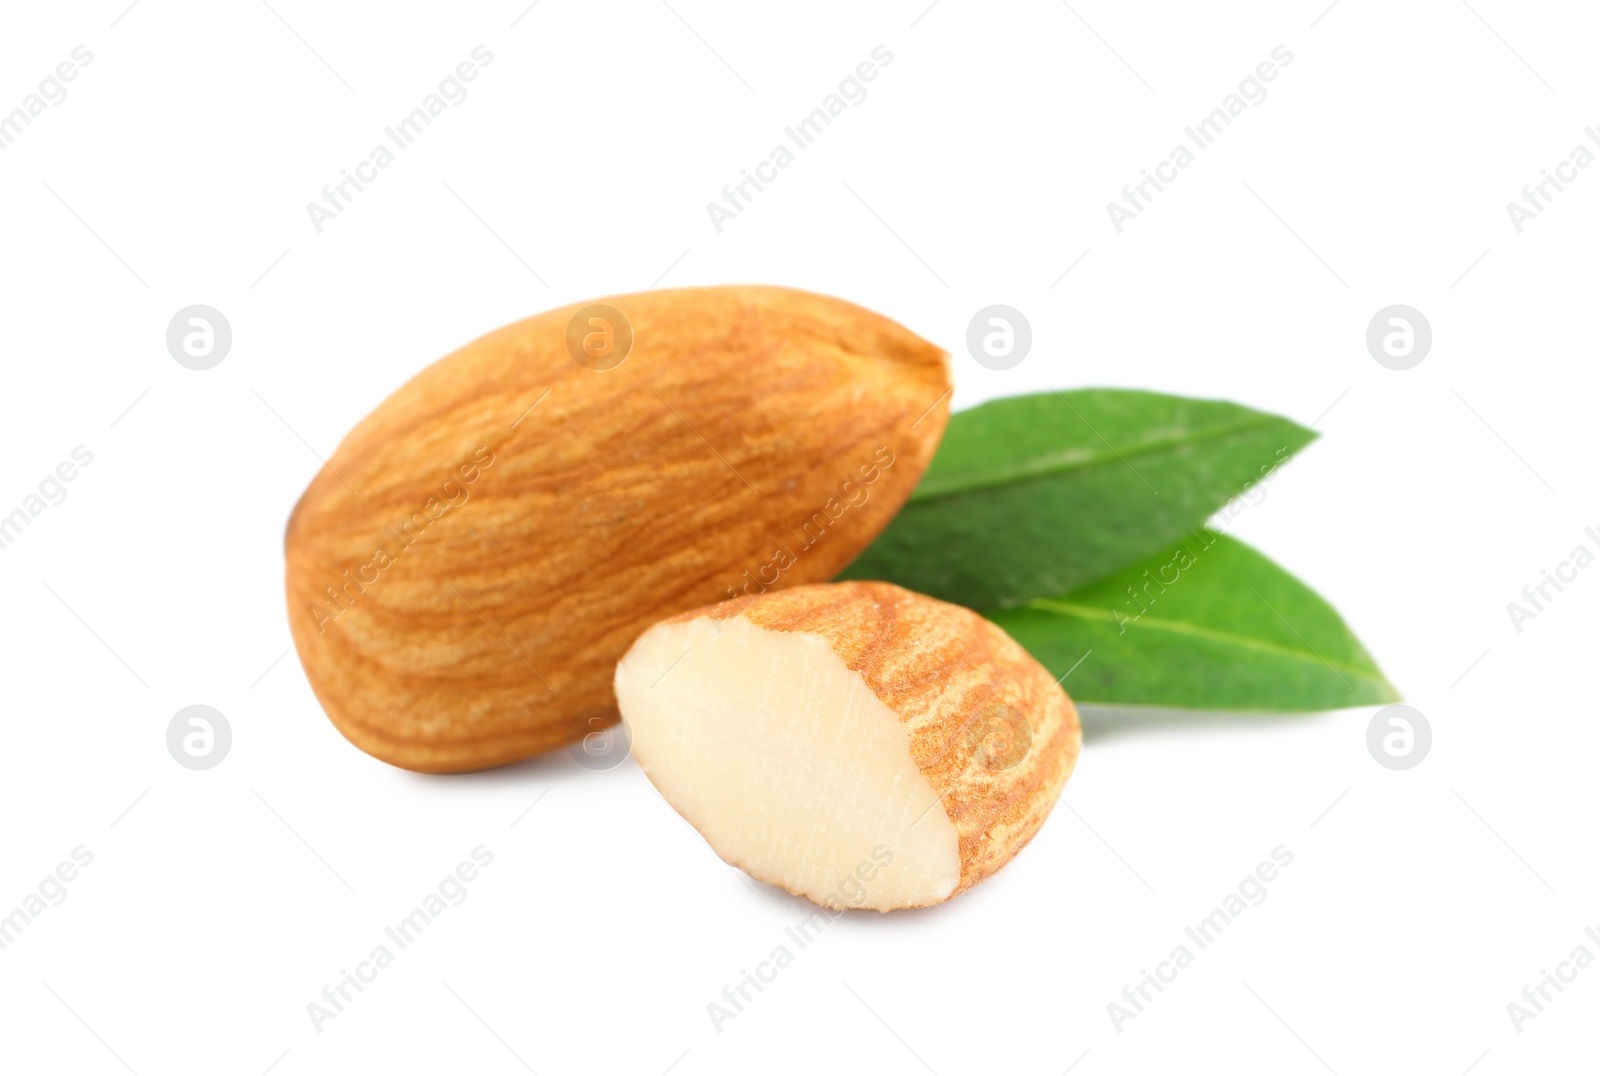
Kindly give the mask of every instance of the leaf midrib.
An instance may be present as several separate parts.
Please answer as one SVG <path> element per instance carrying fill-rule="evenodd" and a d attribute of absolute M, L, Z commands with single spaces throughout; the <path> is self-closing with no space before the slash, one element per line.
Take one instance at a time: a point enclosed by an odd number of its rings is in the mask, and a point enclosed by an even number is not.
<path fill-rule="evenodd" d="M 1383 687 L 1389 687 L 1388 682 L 1378 670 L 1365 670 L 1341 661 L 1333 661 L 1317 655 L 1241 635 L 1196 627 L 1182 622 L 1143 614 L 1134 622 L 1140 625 L 1149 625 L 1152 629 L 1193 636 L 1217 642 L 1273 654 L 1305 662 L 1315 662 L 1326 667 L 1340 669 L 1358 678 Z M 1116 621 L 1115 614 L 1053 599 L 1034 599 L 1019 608 L 1036 608 L 1082 618 L 1104 621 Z"/>
<path fill-rule="evenodd" d="M 1012 466 L 1009 470 L 1001 471 L 1000 479 L 975 478 L 959 481 L 944 487 L 936 485 L 931 492 L 924 493 L 926 482 L 911 494 L 910 502 L 933 501 L 981 489 L 992 489 L 1046 476 L 1069 473 L 1124 462 L 1130 457 L 1136 458 L 1181 445 L 1199 444 L 1275 425 L 1295 425 L 1278 416 L 1262 415 L 1256 418 L 1224 426 L 1211 427 L 1201 432 L 1164 438 L 1118 452 L 1115 446 L 1110 446 L 1110 452 L 1094 452 L 1069 462 L 1060 462 L 1059 457 L 1047 461 Z"/>

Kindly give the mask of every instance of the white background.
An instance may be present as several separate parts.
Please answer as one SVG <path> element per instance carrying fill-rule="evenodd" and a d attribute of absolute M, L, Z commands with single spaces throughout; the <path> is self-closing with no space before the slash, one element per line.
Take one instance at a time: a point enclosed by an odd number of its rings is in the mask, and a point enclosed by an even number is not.
<path fill-rule="evenodd" d="M 1518 235 L 1504 208 L 1600 124 L 1593 10 L 1501 0 L 1117 5 L 1104 0 L 762 5 L 692 1 L 418 4 L 115 2 L 6 7 L 0 18 L 0 109 L 9 110 L 79 44 L 94 61 L 0 156 L 4 380 L 0 512 L 12 510 L 79 444 L 95 460 L 0 558 L 6 733 L 0 760 L 0 911 L 22 900 L 78 844 L 95 860 L 0 956 L 0 1069 L 86 1073 L 478 1073 L 1007 1072 L 1511 1073 L 1592 1068 L 1600 970 L 1588 969 L 1519 1033 L 1505 1007 L 1600 925 L 1593 665 L 1600 568 L 1585 572 L 1519 634 L 1505 608 L 1600 525 L 1594 482 L 1594 244 L 1600 171 L 1591 167 Z M 1233 399 L 1314 425 L 1322 435 L 1230 526 L 1331 598 L 1435 732 L 1431 755 L 1405 773 L 1380 768 L 1364 746 L 1370 711 L 1091 735 L 1060 807 L 1012 866 L 947 906 L 884 917 L 854 913 L 830 928 L 740 1017 L 716 1030 L 705 1008 L 811 909 L 726 868 L 629 763 L 597 775 L 558 755 L 472 778 L 414 776 L 361 755 L 323 717 L 292 654 L 282 598 L 281 536 L 289 507 L 350 426 L 420 367 L 495 326 L 571 301 L 652 287 L 768 281 L 840 295 L 891 315 L 956 355 L 956 406 L 1051 386 L 1118 385 Z M 480 43 L 495 59 L 454 106 L 319 235 L 304 210 Z M 1249 111 L 1119 235 L 1104 209 L 1280 44 L 1295 58 Z M 495 858 L 455 907 L 318 1032 L 305 1009 L 478 844 Z M 704 210 L 881 43 L 894 61 L 748 211 L 717 232 Z M 1294 864 L 1138 1018 L 1115 1029 L 1106 1009 L 1280 843 Z M 987 371 L 964 352 L 966 321 L 993 302 L 1018 307 L 1033 324 L 1034 350 L 1012 371 Z M 1423 310 L 1436 338 L 1420 367 L 1393 373 L 1366 352 L 1366 322 L 1393 302 Z M 235 741 L 220 767 L 191 773 L 166 753 L 167 721 L 193 702 L 223 711 Z M 168 319 L 195 302 L 223 311 L 235 343 L 213 371 L 181 369 L 164 346 Z"/>

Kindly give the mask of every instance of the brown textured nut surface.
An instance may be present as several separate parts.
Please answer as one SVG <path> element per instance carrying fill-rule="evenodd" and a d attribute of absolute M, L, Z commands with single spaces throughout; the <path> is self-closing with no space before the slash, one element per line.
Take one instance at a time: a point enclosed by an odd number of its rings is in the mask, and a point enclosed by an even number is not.
<path fill-rule="evenodd" d="M 803 586 L 724 603 L 671 618 L 668 623 L 740 617 L 767 631 L 808 633 L 823 638 L 831 649 L 908 728 L 912 760 L 931 787 L 959 834 L 960 880 L 951 897 L 989 876 L 1011 859 L 1037 833 L 1073 770 L 1081 747 L 1081 727 L 1074 705 L 1049 672 L 996 625 L 970 610 L 881 582 L 848 582 Z"/>
<path fill-rule="evenodd" d="M 583 737 L 590 713 L 613 705 L 613 665 L 641 630 L 665 616 L 723 599 L 753 583 L 784 587 L 831 578 L 872 540 L 908 497 L 936 448 L 948 415 L 949 371 L 943 352 L 886 318 L 837 299 L 776 287 L 742 286 L 661 291 L 603 299 L 632 325 L 633 347 L 621 366 L 601 371 L 578 365 L 567 348 L 568 323 L 588 302 L 548 312 L 495 331 L 421 371 L 354 428 L 306 490 L 290 519 L 285 545 L 289 618 L 297 652 L 320 702 L 340 731 L 361 749 L 392 764 L 429 772 L 460 772 L 512 762 Z"/>

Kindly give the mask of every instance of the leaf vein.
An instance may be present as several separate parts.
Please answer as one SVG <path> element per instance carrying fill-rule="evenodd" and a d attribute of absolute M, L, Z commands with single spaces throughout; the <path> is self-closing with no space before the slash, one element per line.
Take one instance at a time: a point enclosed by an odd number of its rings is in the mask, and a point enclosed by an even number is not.
<path fill-rule="evenodd" d="M 1045 461 L 1014 464 L 1003 471 L 997 467 L 998 480 L 986 475 L 977 475 L 940 483 L 936 475 L 931 482 L 926 479 L 912 494 L 910 502 L 926 503 L 979 490 L 988 490 L 1045 477 L 1064 475 L 1127 462 L 1127 457 L 1142 458 L 1177 447 L 1197 446 L 1278 425 L 1284 426 L 1296 434 L 1302 432 L 1294 423 L 1277 416 L 1263 415 L 1247 421 L 1150 441 L 1128 448 L 1119 455 L 1114 446 L 1110 454 L 1092 451 L 1074 458 L 1063 459 L 1060 453 Z"/>
<path fill-rule="evenodd" d="M 1130 622 L 1160 631 L 1193 636 L 1228 645 L 1265 652 L 1300 661 L 1340 668 L 1359 678 L 1387 688 L 1387 681 L 1377 669 L 1368 670 L 1340 661 L 1328 661 L 1315 654 L 1250 637 L 1206 628 L 1146 614 Z M 1103 621 L 1117 621 L 1116 614 L 1054 599 L 1036 599 L 1024 604 L 1021 608 L 1035 608 L 1068 616 Z"/>

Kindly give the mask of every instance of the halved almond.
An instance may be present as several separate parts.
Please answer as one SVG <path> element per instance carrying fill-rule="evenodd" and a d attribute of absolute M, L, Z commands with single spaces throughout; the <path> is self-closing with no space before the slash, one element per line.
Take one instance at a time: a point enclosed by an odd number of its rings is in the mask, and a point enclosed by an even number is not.
<path fill-rule="evenodd" d="M 998 627 L 971 611 L 883 583 L 861 582 L 804 586 L 721 604 L 668 619 L 644 632 L 618 665 L 614 683 L 635 756 L 665 799 L 701 833 L 721 857 L 755 877 L 832 908 L 859 907 L 883 911 L 940 903 L 1003 867 L 1037 831 L 1075 765 L 1082 737 L 1075 708 L 1050 674 Z"/>

